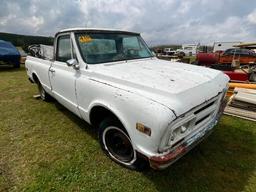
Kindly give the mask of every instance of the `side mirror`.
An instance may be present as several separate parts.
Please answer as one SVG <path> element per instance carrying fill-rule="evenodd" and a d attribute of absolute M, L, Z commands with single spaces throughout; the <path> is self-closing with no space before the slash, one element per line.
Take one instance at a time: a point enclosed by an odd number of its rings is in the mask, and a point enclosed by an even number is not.
<path fill-rule="evenodd" d="M 79 69 L 79 65 L 76 59 L 70 59 L 66 61 L 67 66 L 69 67 L 73 66 L 74 69 Z"/>

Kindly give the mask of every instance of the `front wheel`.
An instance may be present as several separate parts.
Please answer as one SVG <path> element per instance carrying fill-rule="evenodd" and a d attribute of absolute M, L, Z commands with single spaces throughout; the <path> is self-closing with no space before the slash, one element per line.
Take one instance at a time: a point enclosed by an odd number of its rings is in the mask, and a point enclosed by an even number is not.
<path fill-rule="evenodd" d="M 147 167 L 146 166 L 146 161 L 138 156 L 132 145 L 132 143 L 127 133 L 123 127 L 119 122 L 114 120 L 110 118 L 107 118 L 100 124 L 99 129 L 99 137 L 101 146 L 103 150 L 111 159 L 120 164 L 130 169 L 137 170 L 141 171 L 142 170 Z"/>

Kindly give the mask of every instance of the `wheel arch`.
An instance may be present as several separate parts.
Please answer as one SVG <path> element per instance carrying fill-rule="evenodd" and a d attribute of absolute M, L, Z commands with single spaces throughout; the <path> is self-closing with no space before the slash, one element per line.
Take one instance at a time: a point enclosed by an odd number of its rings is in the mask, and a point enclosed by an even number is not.
<path fill-rule="evenodd" d="M 128 128 L 127 130 L 127 123 L 125 120 L 125 119 L 121 113 L 122 112 L 119 112 L 112 107 L 110 107 L 107 105 L 98 102 L 98 103 L 93 104 L 90 108 L 89 113 L 89 120 L 91 125 L 95 127 L 99 126 L 99 125 L 105 118 L 110 117 L 114 118 L 116 120 L 123 126 L 124 130 L 125 131 L 126 131 L 130 138 L 130 136 L 131 136 L 129 132 L 130 132 Z"/>
<path fill-rule="evenodd" d="M 36 72 L 34 70 L 31 74 L 32 79 L 34 83 L 36 83 L 40 82 L 40 80 Z"/>
<path fill-rule="evenodd" d="M 119 115 L 115 112 L 116 111 L 107 106 L 103 104 L 99 103 L 97 103 L 90 107 L 89 118 L 91 125 L 95 126 L 99 125 L 100 122 L 105 118 L 109 116 L 110 116 L 116 119 L 117 120 L 124 126 L 123 122 L 120 120 Z"/>

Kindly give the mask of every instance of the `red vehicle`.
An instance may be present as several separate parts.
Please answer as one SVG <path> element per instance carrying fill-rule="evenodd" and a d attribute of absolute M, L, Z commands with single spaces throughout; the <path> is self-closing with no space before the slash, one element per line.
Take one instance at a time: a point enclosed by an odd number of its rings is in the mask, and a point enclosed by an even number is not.
<path fill-rule="evenodd" d="M 231 81 L 242 81 L 244 82 L 249 81 L 249 76 L 248 74 L 243 72 L 227 71 L 222 71 L 227 75 L 228 75 Z"/>
<path fill-rule="evenodd" d="M 254 67 L 246 66 L 241 67 L 239 70 L 229 71 L 222 71 L 230 77 L 230 81 L 245 82 L 256 82 L 256 69 L 255 65 Z"/>
<path fill-rule="evenodd" d="M 232 64 L 233 61 L 238 61 L 241 65 L 250 64 L 255 64 L 256 62 L 256 53 L 253 51 L 248 49 L 232 48 L 231 49 L 227 49 L 227 50 L 223 52 L 207 53 L 198 53 L 196 59 L 198 64 L 201 65 L 210 66 L 214 64 L 220 64 L 218 65 L 228 64 L 228 65 Z"/>
<path fill-rule="evenodd" d="M 234 48 L 230 48 L 232 49 L 227 49 L 224 53 L 220 55 L 218 62 L 220 64 L 230 64 L 234 61 L 238 61 L 241 65 L 248 64 L 255 64 L 256 62 L 256 53 L 253 51 L 248 49 Z"/>

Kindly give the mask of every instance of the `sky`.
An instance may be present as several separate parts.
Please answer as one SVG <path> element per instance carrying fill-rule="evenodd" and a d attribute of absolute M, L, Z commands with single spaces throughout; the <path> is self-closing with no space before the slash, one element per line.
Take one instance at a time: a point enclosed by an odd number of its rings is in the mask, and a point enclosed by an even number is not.
<path fill-rule="evenodd" d="M 65 28 L 76 27 L 111 28 L 140 32 L 143 38 L 151 45 L 173 44 L 192 43 L 211 44 L 216 41 L 256 41 L 256 0 L 1 0 L 0 11 L 0 31 L 5 32 L 29 35 L 35 35 L 52 36 L 58 31 Z"/>

